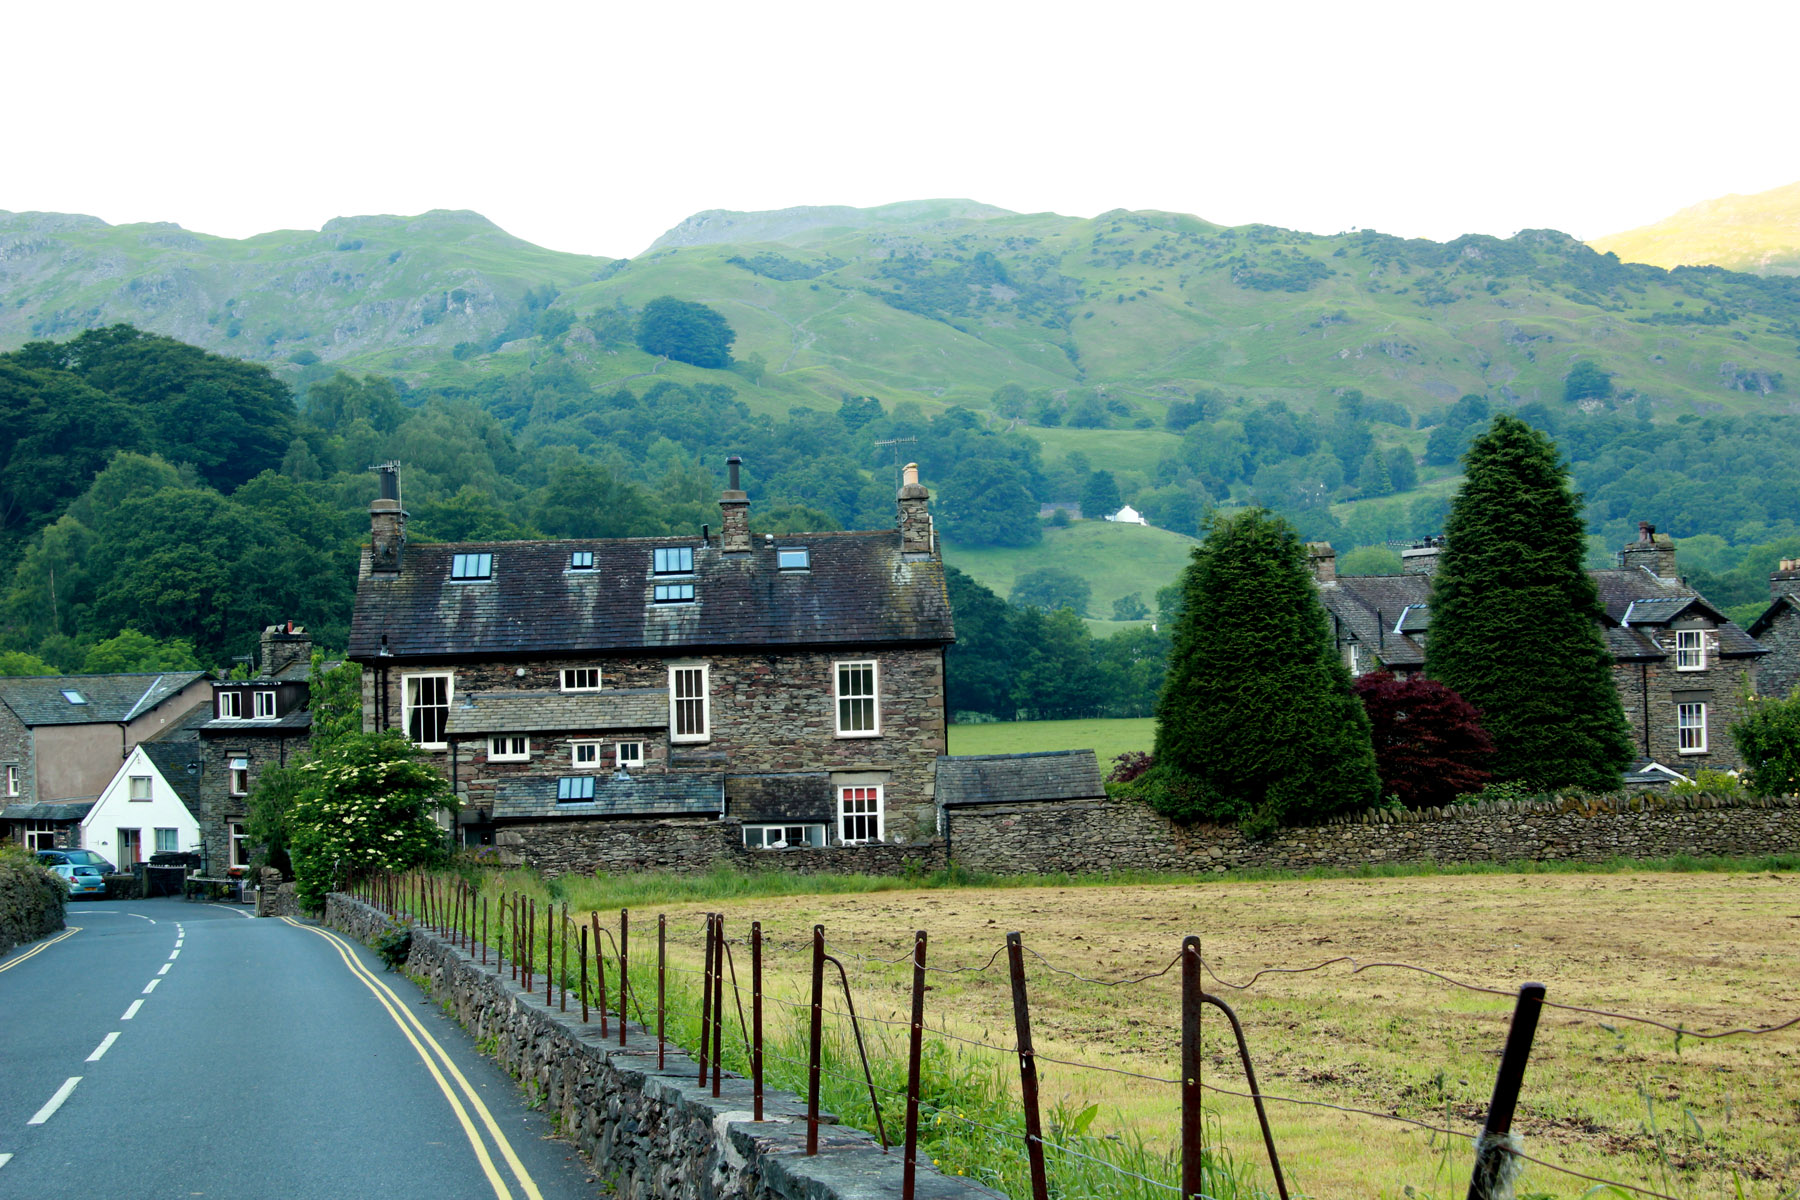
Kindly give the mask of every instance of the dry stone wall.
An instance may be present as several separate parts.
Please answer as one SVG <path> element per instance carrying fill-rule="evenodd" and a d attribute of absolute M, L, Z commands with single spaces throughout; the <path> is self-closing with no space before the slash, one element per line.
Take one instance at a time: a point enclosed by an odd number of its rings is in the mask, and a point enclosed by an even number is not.
<path fill-rule="evenodd" d="M 806 1158 L 804 1103 L 786 1092 L 765 1092 L 765 1121 L 753 1122 L 750 1082 L 727 1074 L 719 1098 L 696 1083 L 697 1065 L 671 1046 L 662 1069 L 658 1067 L 655 1036 L 632 1025 L 624 1047 L 600 1036 L 600 1026 L 560 1011 L 426 931 L 415 929 L 406 969 L 451 1009 L 478 1042 L 492 1042 L 496 1058 L 558 1116 L 562 1127 L 621 1200 L 860 1200 L 901 1195 L 902 1155 L 883 1151 L 872 1135 L 829 1123 L 820 1130 L 820 1155 Z M 327 899 L 326 924 L 366 942 L 388 927 L 386 915 L 352 897 L 334 894 Z M 920 1200 L 999 1200 L 1001 1194 L 959 1178 L 945 1178 L 921 1162 L 916 1193 Z"/>
<path fill-rule="evenodd" d="M 1800 799 L 1738 800 L 1638 795 L 1581 802 L 1493 803 L 1411 811 L 1375 810 L 1321 826 L 1284 828 L 1266 840 L 1251 842 L 1232 828 L 1179 825 L 1138 801 L 1112 798 L 1062 802 L 960 806 L 947 813 L 950 859 L 968 869 L 1008 873 L 1057 871 L 1087 873 L 1123 870 L 1214 871 L 1251 867 L 1299 869 L 1389 863 L 1544 861 L 1604 861 L 1615 857 L 1740 856 L 1800 851 Z"/>
<path fill-rule="evenodd" d="M 743 870 L 783 870 L 803 874 L 901 874 L 911 871 L 934 871 L 946 866 L 945 844 L 941 840 L 831 847 L 797 847 L 781 850 L 753 850 L 744 846 L 741 822 L 710 817 L 603 821 L 566 820 L 509 824 L 497 833 L 494 857 L 500 862 L 530 866 L 547 876 L 638 871 L 704 872 L 723 865 Z"/>

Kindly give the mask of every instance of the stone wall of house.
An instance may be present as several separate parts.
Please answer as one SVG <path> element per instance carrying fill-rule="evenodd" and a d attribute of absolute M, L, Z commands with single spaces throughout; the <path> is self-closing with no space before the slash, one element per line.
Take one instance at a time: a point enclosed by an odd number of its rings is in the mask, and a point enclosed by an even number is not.
<path fill-rule="evenodd" d="M 708 817 L 629 820 L 569 820 L 507 824 L 496 833 L 495 856 L 501 862 L 530 866 L 547 876 L 638 871 L 704 872 L 723 865 L 746 870 L 784 870 L 804 874 L 864 874 L 893 875 L 940 870 L 948 863 L 944 843 L 940 840 L 817 848 L 749 849 L 743 845 L 742 827 L 739 821 Z"/>
<path fill-rule="evenodd" d="M 207 870 L 213 877 L 222 877 L 231 867 L 230 824 L 246 820 L 248 795 L 230 794 L 229 760 L 240 755 L 249 760 L 248 789 L 253 792 L 262 772 L 271 766 L 281 765 L 305 744 L 304 731 L 291 731 L 289 736 L 230 730 L 201 732 L 199 739 L 201 768 L 195 815 L 207 857 Z"/>
<path fill-rule="evenodd" d="M 895 842 L 929 841 L 935 834 L 935 759 L 946 751 L 943 658 L 937 647 L 847 646 L 828 650 L 775 650 L 684 655 L 637 655 L 455 664 L 453 668 L 391 667 L 387 670 L 388 724 L 404 730 L 403 683 L 407 674 L 454 670 L 454 693 L 509 691 L 558 691 L 563 667 L 600 667 L 604 688 L 668 688 L 670 664 L 708 664 L 711 735 L 706 742 L 669 745 L 667 726 L 645 733 L 646 753 L 715 773 L 840 772 L 883 776 L 887 840 Z M 834 663 L 870 659 L 878 662 L 879 737 L 837 737 Z M 548 774 L 568 752 L 569 730 L 548 739 L 549 761 L 487 765 L 485 743 L 460 743 L 454 771 L 458 791 L 472 800 L 491 784 L 485 776 L 501 771 Z M 365 671 L 365 722 L 373 729 L 377 709 L 375 671 Z M 441 750 L 432 756 L 448 777 L 453 772 L 449 753 Z"/>
<path fill-rule="evenodd" d="M 582 1024 L 579 1012 L 562 1012 L 424 930 L 415 928 L 405 969 L 451 1009 L 479 1044 L 492 1044 L 494 1058 L 542 1099 L 570 1141 L 586 1156 L 620 1200 L 849 1200 L 901 1194 L 902 1158 L 898 1152 L 884 1153 L 873 1135 L 830 1123 L 820 1130 L 820 1154 L 805 1157 L 805 1103 L 789 1093 L 766 1092 L 763 1122 L 751 1120 L 752 1092 L 747 1080 L 726 1074 L 719 1098 L 697 1082 L 697 1065 L 672 1046 L 661 1068 L 656 1065 L 654 1034 L 632 1025 L 624 1047 L 599 1037 L 598 1023 Z M 387 928 L 387 917 L 365 903 L 336 893 L 327 901 L 326 924 L 366 942 Z M 999 1200 L 1000 1194 L 963 1179 L 943 1177 L 921 1161 L 916 1194 L 924 1200 Z"/>
<path fill-rule="evenodd" d="M 1741 768 L 1743 760 L 1729 734 L 1729 724 L 1741 718 L 1743 698 L 1756 665 L 1749 659 L 1719 659 L 1716 630 L 1706 630 L 1706 668 L 1699 670 L 1676 670 L 1673 633 L 1665 633 L 1668 660 L 1653 663 L 1617 662 L 1613 665 L 1613 679 L 1631 728 L 1632 745 L 1639 754 L 1690 775 L 1699 769 L 1732 770 Z M 1696 701 L 1706 704 L 1707 753 L 1682 753 L 1678 741 L 1677 704 Z M 1698 624 L 1683 623 L 1681 628 L 1701 628 Z"/>
<path fill-rule="evenodd" d="M 1616 857 L 1743 856 L 1800 851 L 1800 798 L 1724 801 L 1709 797 L 1668 797 L 1642 794 L 1584 802 L 1492 803 L 1416 811 L 1373 810 L 1321 826 L 1284 828 L 1266 841 L 1250 842 L 1232 828 L 1178 825 L 1137 800 L 1111 799 L 956 807 L 948 813 L 949 857 L 961 867 L 999 873 L 1048 872 L 1093 873 L 1119 870 L 1220 871 L 1235 868 L 1357 867 L 1372 863 L 1548 861 L 1603 861 Z"/>
<path fill-rule="evenodd" d="M 1765 697 L 1786 698 L 1800 685 L 1800 613 L 1790 606 L 1784 606 L 1756 640 L 1772 651 L 1757 664 L 1757 692 Z"/>
<path fill-rule="evenodd" d="M 31 731 L 7 705 L 0 704 L 0 808 L 9 803 L 29 804 L 37 800 L 35 764 Z M 17 795 L 8 795 L 5 791 L 7 766 L 17 766 Z"/>

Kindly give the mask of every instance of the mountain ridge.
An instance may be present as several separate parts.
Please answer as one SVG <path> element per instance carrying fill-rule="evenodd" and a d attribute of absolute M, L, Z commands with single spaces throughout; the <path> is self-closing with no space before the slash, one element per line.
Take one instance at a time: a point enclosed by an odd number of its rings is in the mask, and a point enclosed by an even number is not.
<path fill-rule="evenodd" d="M 1700 201 L 1652 224 L 1591 240 L 1596 251 L 1616 253 L 1620 258 L 1659 266 L 1708 265 L 1763 274 L 1800 275 L 1800 181 L 1758 193 L 1731 194 Z"/>

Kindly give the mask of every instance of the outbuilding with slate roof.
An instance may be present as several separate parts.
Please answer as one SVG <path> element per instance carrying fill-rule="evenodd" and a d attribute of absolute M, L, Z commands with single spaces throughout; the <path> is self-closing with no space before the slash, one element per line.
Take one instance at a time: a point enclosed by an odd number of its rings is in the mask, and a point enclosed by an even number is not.
<path fill-rule="evenodd" d="M 361 563 L 348 657 L 363 665 L 365 727 L 403 731 L 442 767 L 462 804 L 458 837 L 532 861 L 534 843 L 555 841 L 558 869 L 568 869 L 572 838 L 640 840 L 647 823 L 737 822 L 748 848 L 791 848 L 928 841 L 935 835 L 934 762 L 945 749 L 944 652 L 955 634 L 926 490 L 909 464 L 893 530 L 754 536 L 734 457 L 717 532 L 704 525 L 691 536 L 438 545 L 409 543 L 396 466 L 381 468 L 381 493 L 371 508 L 371 544 Z M 618 857 L 597 849 L 590 861 L 618 866 Z"/>

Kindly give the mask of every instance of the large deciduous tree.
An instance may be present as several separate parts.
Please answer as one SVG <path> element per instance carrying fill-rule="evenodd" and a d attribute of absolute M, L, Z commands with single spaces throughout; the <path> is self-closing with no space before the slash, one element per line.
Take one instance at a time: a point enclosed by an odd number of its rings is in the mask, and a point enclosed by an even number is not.
<path fill-rule="evenodd" d="M 1500 414 L 1469 448 L 1465 480 L 1446 522 L 1446 543 L 1433 584 L 1431 628 L 1426 650 L 1426 674 L 1456 691 L 1479 710 L 1496 747 L 1494 775 L 1546 790 L 1567 785 L 1612 790 L 1633 753 L 1628 728 L 1611 676 L 1612 660 L 1601 633 L 1602 610 L 1595 585 L 1583 568 L 1585 545 L 1580 498 L 1569 489 L 1564 462 L 1550 439 L 1512 415 Z"/>
<path fill-rule="evenodd" d="M 1377 768 L 1385 795 L 1395 797 L 1408 809 L 1447 804 L 1458 795 L 1479 789 L 1491 777 L 1486 768 L 1494 753 L 1494 745 L 1481 726 L 1479 713 L 1456 693 L 1440 683 L 1424 678 L 1398 679 L 1385 671 L 1359 676 L 1354 687 L 1370 719 Z"/>
<path fill-rule="evenodd" d="M 1146 791 L 1153 805 L 1179 819 L 1233 822 L 1253 835 L 1286 823 L 1374 803 L 1381 794 L 1367 716 L 1352 690 L 1350 675 L 1338 655 L 1297 534 L 1286 521 L 1258 509 L 1215 520 L 1184 574 L 1181 613 L 1175 625 L 1167 675 L 1157 708 L 1156 767 Z"/>
<path fill-rule="evenodd" d="M 705 305 L 665 296 L 650 301 L 640 314 L 636 329 L 636 342 L 644 351 L 701 367 L 724 369 L 731 365 L 730 350 L 736 335 L 724 316 Z"/>

